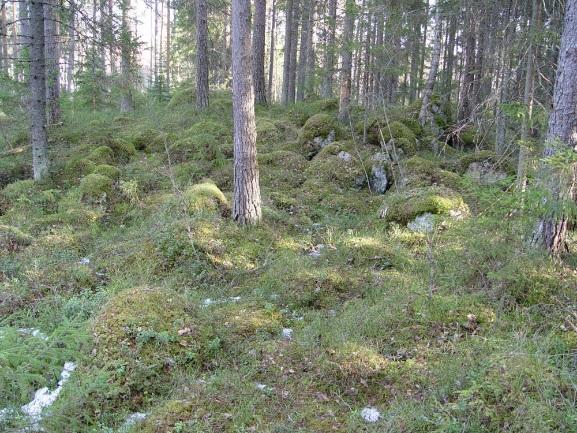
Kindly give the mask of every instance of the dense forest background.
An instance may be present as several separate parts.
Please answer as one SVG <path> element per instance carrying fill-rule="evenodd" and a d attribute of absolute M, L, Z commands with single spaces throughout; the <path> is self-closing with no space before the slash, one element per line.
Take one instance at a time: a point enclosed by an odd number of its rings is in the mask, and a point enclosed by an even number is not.
<path fill-rule="evenodd" d="M 577 3 L 573 0 L 231 0 L 0 0 L 0 430 L 9 432 L 174 433 L 225 432 L 577 432 L 577 239 L 575 235 L 577 118 Z"/>

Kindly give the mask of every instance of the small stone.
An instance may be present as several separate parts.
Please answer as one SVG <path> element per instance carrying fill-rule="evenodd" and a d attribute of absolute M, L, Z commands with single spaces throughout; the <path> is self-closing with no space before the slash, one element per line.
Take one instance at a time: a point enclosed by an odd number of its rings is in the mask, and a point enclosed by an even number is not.
<path fill-rule="evenodd" d="M 416 217 L 415 220 L 407 224 L 407 227 L 411 230 L 417 232 L 428 233 L 432 232 L 434 228 L 435 218 L 433 214 L 429 213 L 425 213 Z"/>
<path fill-rule="evenodd" d="M 373 423 L 377 422 L 380 419 L 381 415 L 379 411 L 375 408 L 371 407 L 364 407 L 361 412 L 361 416 L 366 422 Z"/>
<path fill-rule="evenodd" d="M 283 328 L 282 333 L 282 337 L 283 339 L 288 341 L 292 340 L 293 336 L 293 329 L 289 328 Z"/>
<path fill-rule="evenodd" d="M 350 153 L 343 151 L 342 151 L 338 153 L 337 157 L 342 160 L 346 162 L 348 162 L 352 161 L 352 156 Z"/>

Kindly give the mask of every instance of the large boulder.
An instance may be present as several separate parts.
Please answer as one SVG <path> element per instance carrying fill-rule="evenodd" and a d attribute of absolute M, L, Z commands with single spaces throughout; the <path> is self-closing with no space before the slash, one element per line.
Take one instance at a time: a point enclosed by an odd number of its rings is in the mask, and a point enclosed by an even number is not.
<path fill-rule="evenodd" d="M 313 156 L 326 146 L 333 143 L 340 135 L 340 128 L 334 117 L 324 113 L 318 113 L 309 118 L 299 133 L 299 142 L 305 149 L 308 156 Z"/>

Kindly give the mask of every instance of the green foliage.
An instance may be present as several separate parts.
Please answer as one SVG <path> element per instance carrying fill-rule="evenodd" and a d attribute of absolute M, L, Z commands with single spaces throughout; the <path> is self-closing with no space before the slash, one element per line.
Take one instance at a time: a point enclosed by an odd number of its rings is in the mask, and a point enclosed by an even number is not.
<path fill-rule="evenodd" d="M 118 180 L 120 176 L 120 171 L 117 167 L 107 164 L 103 164 L 96 166 L 92 172 L 92 173 L 108 177 L 109 178 L 114 180 Z"/>
<path fill-rule="evenodd" d="M 307 145 L 309 146 L 314 145 L 314 139 L 317 138 L 326 139 L 332 132 L 337 140 L 340 135 L 340 128 L 335 118 L 329 114 L 319 113 L 309 117 L 299 133 L 299 142 L 303 145 Z"/>
<path fill-rule="evenodd" d="M 221 214 L 225 214 L 229 212 L 229 207 L 227 199 L 217 186 L 211 181 L 205 181 L 205 182 L 191 186 L 183 194 L 186 210 L 191 214 L 207 212 L 220 212 Z"/>
<path fill-rule="evenodd" d="M 105 175 L 93 173 L 86 176 L 80 181 L 80 191 L 82 195 L 82 199 L 88 202 L 106 201 L 106 198 L 112 194 L 113 186 L 113 180 Z"/>
<path fill-rule="evenodd" d="M 16 251 L 32 243 L 32 237 L 24 233 L 16 227 L 9 226 L 0 224 L 0 249 L 6 252 Z"/>

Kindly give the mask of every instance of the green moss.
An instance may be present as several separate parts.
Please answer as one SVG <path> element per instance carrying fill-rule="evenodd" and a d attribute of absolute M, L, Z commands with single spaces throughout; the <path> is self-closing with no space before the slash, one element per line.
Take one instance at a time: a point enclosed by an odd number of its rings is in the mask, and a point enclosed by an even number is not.
<path fill-rule="evenodd" d="M 79 189 L 82 195 L 82 199 L 90 202 L 105 199 L 112 194 L 114 180 L 104 175 L 94 173 L 86 176 L 81 180 Z"/>
<path fill-rule="evenodd" d="M 153 410 L 151 414 L 143 422 L 138 424 L 136 427 L 140 433 L 157 433 L 174 432 L 177 425 L 184 426 L 187 421 L 195 418 L 194 410 L 196 406 L 191 400 L 169 400 Z"/>
<path fill-rule="evenodd" d="M 92 173 L 102 175 L 114 180 L 118 180 L 120 176 L 120 171 L 117 167 L 110 165 L 106 164 L 103 164 L 96 166 L 92 172 Z"/>
<path fill-rule="evenodd" d="M 16 227 L 0 224 L 0 251 L 16 251 L 32 243 L 32 237 L 24 233 Z"/>
<path fill-rule="evenodd" d="M 486 150 L 466 154 L 460 158 L 457 163 L 457 170 L 461 173 L 465 173 L 471 164 L 477 162 L 487 162 L 493 166 L 501 169 L 510 175 L 515 174 L 515 168 L 511 162 L 505 157 L 497 155 L 495 152 Z"/>
<path fill-rule="evenodd" d="M 114 153 L 112 149 L 108 146 L 99 146 L 90 152 L 88 158 L 92 161 L 97 164 L 112 164 L 114 157 Z"/>
<path fill-rule="evenodd" d="M 432 186 L 401 192 L 389 193 L 385 199 L 384 205 L 381 211 L 381 215 L 388 221 L 393 221 L 402 224 L 406 224 L 419 215 L 426 213 L 444 215 L 448 214 L 452 211 L 456 211 L 462 214 L 468 212 L 468 208 L 459 194 L 452 190 L 441 186 Z"/>
<path fill-rule="evenodd" d="M 416 119 L 407 117 L 402 119 L 401 118 L 400 122 L 410 129 L 416 137 L 420 137 L 423 132 L 423 129 L 419 122 Z"/>
<path fill-rule="evenodd" d="M 435 185 L 440 185 L 455 189 L 458 189 L 461 179 L 459 175 L 453 172 L 443 170 L 437 162 L 417 156 L 413 156 L 405 162 L 406 172 L 406 177 L 402 183 L 406 187 L 410 189 L 424 186 Z"/>
<path fill-rule="evenodd" d="M 87 158 L 81 157 L 76 157 L 71 159 L 65 164 L 64 171 L 64 176 L 69 179 L 76 180 L 86 175 L 91 173 L 95 168 L 97 164 L 93 161 Z"/>
<path fill-rule="evenodd" d="M 406 147 L 405 151 L 408 153 L 414 153 L 416 145 L 416 135 L 412 130 L 400 121 L 387 121 L 387 118 L 381 118 L 381 116 L 373 116 L 367 120 L 366 129 L 367 127 L 367 141 L 369 144 L 380 145 L 383 139 L 387 144 L 390 140 L 394 140 L 395 144 L 400 147 Z M 364 122 L 362 122 L 358 125 L 357 129 L 362 133 L 364 129 Z"/>
<path fill-rule="evenodd" d="M 135 288 L 123 291 L 113 297 L 95 318 L 92 325 L 92 332 L 94 340 L 93 355 L 90 359 L 90 366 L 98 368 L 103 368 L 113 373 L 114 381 L 122 387 L 122 394 L 126 396 L 134 396 L 145 390 L 148 394 L 158 392 L 167 384 L 165 379 L 177 365 L 195 364 L 200 361 L 199 352 L 203 335 L 194 317 L 187 309 L 187 302 L 182 296 L 171 290 L 154 288 Z"/>
<path fill-rule="evenodd" d="M 39 189 L 37 184 L 31 179 L 26 179 L 28 180 L 23 180 L 14 182 L 8 185 L 2 189 L 1 194 L 2 203 L 2 207 L 7 208 L 12 206 L 19 200 L 25 200 L 29 197 L 37 193 Z"/>
<path fill-rule="evenodd" d="M 135 149 L 141 151 L 153 151 L 158 152 L 164 150 L 164 142 L 166 138 L 166 134 L 154 129 L 145 129 L 142 131 L 138 131 L 135 135 L 127 137 L 127 140 L 132 143 Z"/>
<path fill-rule="evenodd" d="M 191 83 L 187 83 L 174 91 L 170 100 L 168 104 L 168 108 L 171 109 L 177 108 L 184 105 L 191 105 L 195 103 L 196 97 L 196 87 L 190 84 Z"/>
<path fill-rule="evenodd" d="M 270 146 L 274 147 L 274 143 L 275 144 L 281 143 L 285 139 L 285 135 L 284 131 L 278 128 L 277 125 L 270 120 L 261 118 L 258 118 L 256 122 L 257 140 L 257 144 L 267 144 Z"/>
<path fill-rule="evenodd" d="M 199 184 L 194 185 L 188 188 L 183 194 L 187 210 L 192 214 L 206 212 L 213 212 L 228 213 L 229 207 L 227 199 L 218 187 L 211 181 L 206 181 Z"/>
<path fill-rule="evenodd" d="M 322 149 L 320 153 L 313 158 L 305 172 L 306 180 L 304 187 L 305 190 L 311 189 L 320 193 L 324 188 L 336 187 L 340 188 L 353 189 L 357 188 L 357 180 L 365 174 L 359 161 L 354 158 L 348 161 L 341 159 L 338 155 L 340 148 L 338 145 L 329 146 Z"/>
<path fill-rule="evenodd" d="M 218 122 L 213 120 L 207 119 L 203 119 L 193 124 L 190 128 L 185 131 L 186 136 L 192 137 L 197 136 L 201 134 L 210 134 L 218 140 L 231 140 L 232 136 L 232 130 L 229 125 L 225 122 Z"/>
<path fill-rule="evenodd" d="M 318 138 L 324 140 L 328 138 L 331 133 L 334 134 L 336 140 L 340 137 L 340 128 L 337 122 L 333 116 L 323 113 L 319 113 L 310 117 L 299 132 L 299 141 L 302 145 L 313 146 L 315 145 L 314 140 Z"/>
<path fill-rule="evenodd" d="M 185 160 L 190 158 L 198 160 L 214 161 L 218 161 L 225 158 L 222 147 L 222 143 L 217 140 L 216 137 L 209 133 L 200 133 L 196 135 L 183 137 L 175 142 L 170 148 L 173 156 L 177 161 L 181 160 Z"/>
<path fill-rule="evenodd" d="M 124 164 L 128 162 L 136 153 L 136 149 L 134 144 L 128 140 L 120 139 L 115 139 L 108 142 L 109 146 L 112 150 L 114 159 L 120 163 Z"/>

